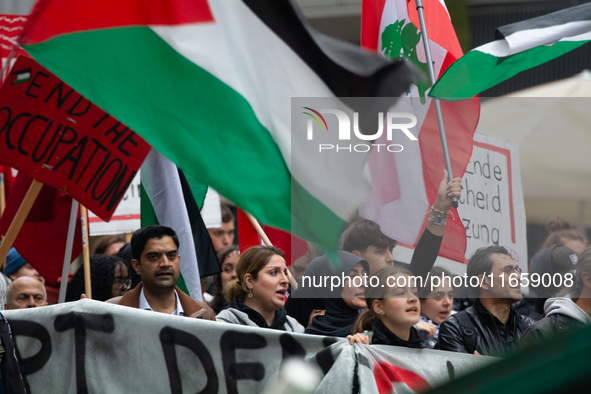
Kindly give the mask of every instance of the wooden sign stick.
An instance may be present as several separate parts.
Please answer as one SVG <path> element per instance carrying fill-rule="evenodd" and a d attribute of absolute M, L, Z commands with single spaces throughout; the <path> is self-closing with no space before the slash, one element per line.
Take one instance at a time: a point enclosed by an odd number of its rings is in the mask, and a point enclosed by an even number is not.
<path fill-rule="evenodd" d="M 87 299 L 92 299 L 91 281 L 90 262 L 89 244 L 87 228 L 88 218 L 87 208 L 80 204 L 80 209 L 82 225 L 83 255 L 84 276 L 85 282 L 85 294 Z"/>
<path fill-rule="evenodd" d="M 5 237 L 0 247 L 0 269 L 4 266 L 7 255 L 14 243 L 20 230 L 26 219 L 44 183 L 36 180 L 33 180 L 18 210 L 9 227 Z"/>
<path fill-rule="evenodd" d="M 262 228 L 254 216 L 248 212 L 244 211 L 247 216 L 260 237 L 267 246 L 272 246 L 272 244 Z M 296 290 L 298 287 L 297 283 L 291 274 L 289 268 L 287 271 L 289 280 L 293 290 Z"/>

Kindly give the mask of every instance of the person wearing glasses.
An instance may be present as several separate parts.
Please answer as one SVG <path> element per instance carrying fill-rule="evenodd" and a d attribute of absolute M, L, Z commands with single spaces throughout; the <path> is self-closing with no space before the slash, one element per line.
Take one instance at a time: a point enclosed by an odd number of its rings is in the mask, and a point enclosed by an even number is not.
<path fill-rule="evenodd" d="M 99 254 L 90 256 L 91 287 L 93 300 L 105 301 L 113 297 L 121 296 L 125 294 L 131 285 L 131 281 L 127 267 L 122 260 L 115 256 L 111 256 Z M 84 266 L 81 266 L 67 286 L 66 301 L 74 301 L 80 299 L 85 292 L 84 273 Z"/>
<path fill-rule="evenodd" d="M 515 348 L 526 330 L 533 322 L 531 318 L 520 315 L 512 308 L 512 304 L 522 299 L 520 283 L 522 270 L 513 260 L 509 253 L 504 247 L 496 246 L 489 246 L 477 250 L 469 260 L 467 268 L 467 280 L 474 293 L 478 298 L 474 305 L 447 318 L 440 326 L 437 345 L 439 349 L 456 352 L 494 356 L 501 356 L 506 350 Z"/>

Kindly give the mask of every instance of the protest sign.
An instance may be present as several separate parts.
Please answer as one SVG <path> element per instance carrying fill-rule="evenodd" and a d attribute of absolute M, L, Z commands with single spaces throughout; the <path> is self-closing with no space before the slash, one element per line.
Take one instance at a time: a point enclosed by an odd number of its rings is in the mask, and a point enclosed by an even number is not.
<path fill-rule="evenodd" d="M 503 246 L 508 249 L 516 263 L 526 272 L 528 263 L 526 235 L 526 220 L 521 181 L 521 174 L 519 160 L 519 149 L 516 144 L 498 137 L 481 133 L 475 133 L 473 153 L 462 181 L 463 188 L 458 211 L 466 231 L 467 241 L 466 258 L 468 259 L 478 248 L 493 245 Z"/>
<path fill-rule="evenodd" d="M 275 379 L 282 364 L 287 358 L 298 357 L 321 370 L 324 376 L 317 390 L 322 393 L 350 393 L 357 373 L 361 393 L 378 393 L 378 389 L 394 385 L 397 391 L 409 388 L 415 391 L 435 386 L 492 362 L 495 358 L 424 349 L 409 349 L 387 346 L 356 346 L 354 351 L 346 339 L 284 332 L 163 314 L 89 300 L 25 310 L 12 310 L 3 312 L 11 326 L 23 375 L 31 393 L 69 393 L 86 392 L 109 393 L 179 393 L 183 392 L 226 393 L 259 393 Z"/>
<path fill-rule="evenodd" d="M 0 91 L 0 162 L 25 172 L 35 179 L 65 191 L 105 221 L 109 220 L 149 151 L 150 147 L 141 137 L 80 95 L 32 59 L 20 56 L 14 65 Z"/>
<path fill-rule="evenodd" d="M 140 218 L 140 171 L 138 171 L 116 209 L 109 222 L 106 222 L 91 212 L 89 214 L 89 227 L 91 236 L 95 236 L 111 234 L 132 233 L 141 227 Z"/>
<path fill-rule="evenodd" d="M 474 136 L 474 149 L 462 180 L 462 189 L 458 211 L 460 218 L 449 216 L 447 220 L 461 220 L 466 232 L 467 244 L 464 263 L 459 263 L 439 257 L 436 264 L 447 268 L 456 274 L 463 274 L 468 260 L 478 248 L 487 246 L 496 245 L 505 247 L 519 266 L 526 272 L 528 268 L 526 229 L 526 220 L 522 188 L 518 146 L 507 140 L 487 134 L 476 132 Z M 399 245 L 395 250 L 395 259 L 409 263 L 412 256 L 412 250 Z"/>

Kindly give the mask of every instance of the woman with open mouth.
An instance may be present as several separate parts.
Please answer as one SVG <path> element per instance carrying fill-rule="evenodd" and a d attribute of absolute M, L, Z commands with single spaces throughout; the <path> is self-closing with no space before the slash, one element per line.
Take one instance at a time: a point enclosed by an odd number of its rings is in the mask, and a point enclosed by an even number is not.
<path fill-rule="evenodd" d="M 378 344 L 400 346 L 411 348 L 422 348 L 423 346 L 420 335 L 415 325 L 419 322 L 420 310 L 420 305 L 417 293 L 417 287 L 412 278 L 412 273 L 404 268 L 396 267 L 381 269 L 375 275 L 378 279 L 377 286 L 369 286 L 366 290 L 366 304 L 368 309 L 361 314 L 355 323 L 354 335 L 348 339 L 363 343 L 369 343 L 369 338 L 362 333 L 366 331 L 372 331 L 371 344 Z"/>
<path fill-rule="evenodd" d="M 275 329 L 290 332 L 303 332 L 304 328 L 294 319 L 287 315 L 284 306 L 289 282 L 286 263 L 283 252 L 272 246 L 256 246 L 246 250 L 241 256 L 236 267 L 236 279 L 228 283 L 226 287 L 226 298 L 231 301 L 226 309 L 222 310 L 216 317 L 219 321 L 250 326 Z"/>
<path fill-rule="evenodd" d="M 434 267 L 430 273 L 431 283 L 439 285 L 431 290 L 431 285 L 430 283 L 419 290 L 419 295 L 421 307 L 421 312 L 420 321 L 429 324 L 433 324 L 433 336 L 426 335 L 425 331 L 420 331 L 421 336 L 426 347 L 434 348 L 437 342 L 440 324 L 452 314 L 452 309 L 454 293 L 454 288 L 452 282 L 452 276 L 446 269 L 439 267 Z"/>

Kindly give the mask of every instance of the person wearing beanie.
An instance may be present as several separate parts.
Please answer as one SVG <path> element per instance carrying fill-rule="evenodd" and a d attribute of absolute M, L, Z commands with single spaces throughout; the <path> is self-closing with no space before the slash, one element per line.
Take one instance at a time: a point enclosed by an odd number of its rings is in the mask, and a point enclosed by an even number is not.
<path fill-rule="evenodd" d="M 32 277 L 40 282 L 44 285 L 45 284 L 45 280 L 34 267 L 32 267 L 19 253 L 13 246 L 7 255 L 5 268 L 3 273 L 12 280 L 25 276 Z"/>
<path fill-rule="evenodd" d="M 556 335 L 568 333 L 589 325 L 591 325 L 591 247 L 587 247 L 581 254 L 578 259 L 577 263 L 570 279 L 565 281 L 565 288 L 561 291 L 567 294 L 563 297 L 549 298 L 545 303 L 544 307 L 545 317 L 534 324 L 527 329 L 523 336 L 522 347 L 534 346 L 547 340 Z"/>
<path fill-rule="evenodd" d="M 556 273 L 563 275 L 574 270 L 578 260 L 578 256 L 575 251 L 559 244 L 555 244 L 533 256 L 532 275 L 537 274 L 541 279 L 544 274 L 549 274 L 552 278 Z M 533 310 L 530 312 L 529 317 L 537 321 L 544 315 L 544 305 L 547 299 L 554 297 L 560 289 L 550 281 L 549 286 L 530 287 L 530 297 L 534 302 Z"/>

